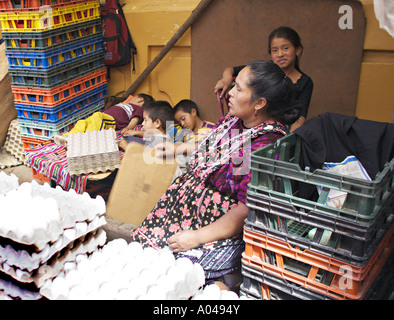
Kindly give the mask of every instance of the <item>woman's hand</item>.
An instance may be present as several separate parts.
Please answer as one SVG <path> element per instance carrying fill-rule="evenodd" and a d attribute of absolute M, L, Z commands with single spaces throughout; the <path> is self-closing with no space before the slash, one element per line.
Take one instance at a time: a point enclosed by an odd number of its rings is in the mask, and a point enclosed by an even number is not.
<path fill-rule="evenodd" d="M 214 88 L 214 92 L 215 94 L 221 91 L 220 94 L 220 98 L 221 98 L 225 97 L 232 84 L 233 80 L 233 68 L 226 68 L 223 73 L 222 79 L 219 80 L 216 84 Z"/>
<path fill-rule="evenodd" d="M 175 234 L 168 239 L 168 243 L 169 247 L 173 250 L 174 253 L 176 253 L 189 250 L 199 246 L 200 245 L 198 235 L 198 231 L 192 230 L 184 230 Z"/>

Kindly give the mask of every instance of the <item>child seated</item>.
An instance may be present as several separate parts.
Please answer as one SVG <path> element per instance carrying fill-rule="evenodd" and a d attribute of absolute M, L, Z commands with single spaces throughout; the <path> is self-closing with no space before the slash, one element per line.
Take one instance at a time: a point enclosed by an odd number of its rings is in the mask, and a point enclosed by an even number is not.
<path fill-rule="evenodd" d="M 133 136 L 143 138 L 144 144 L 149 146 L 153 148 L 157 143 L 162 142 L 169 140 L 169 135 L 166 135 L 167 127 L 173 125 L 174 119 L 174 111 L 170 104 L 166 101 L 158 100 L 160 101 L 152 101 L 147 104 L 143 106 L 143 115 L 142 130 L 138 131 L 134 130 L 126 130 L 123 134 L 126 138 L 126 140 L 128 136 Z M 119 140 L 119 146 L 125 150 L 127 143 L 125 139 Z"/>
<path fill-rule="evenodd" d="M 141 93 L 134 96 L 129 96 L 126 100 L 115 105 L 111 106 L 102 112 L 96 112 L 88 118 L 79 120 L 70 131 L 62 135 L 53 137 L 56 144 L 63 145 L 67 145 L 67 136 L 71 133 L 76 134 L 74 133 L 82 132 L 106 129 L 112 128 L 117 131 L 121 130 L 122 133 L 128 130 L 132 130 L 137 125 L 142 122 L 143 110 L 143 106 L 147 103 L 153 101 L 153 97 L 147 94 Z"/>
<path fill-rule="evenodd" d="M 177 134 L 177 138 L 173 144 L 169 141 L 156 145 L 157 152 L 157 156 L 162 157 L 171 157 L 175 156 L 178 160 L 180 170 L 184 172 L 188 169 L 188 165 L 191 159 L 191 154 L 197 146 L 199 142 L 203 140 L 206 135 L 213 129 L 214 124 L 210 122 L 202 120 L 200 117 L 198 107 L 192 100 L 184 99 L 177 103 L 174 108 L 175 116 L 175 120 L 181 124 L 182 129 Z"/>
<path fill-rule="evenodd" d="M 212 122 L 205 121 L 200 118 L 199 110 L 195 102 L 191 100 L 185 99 L 177 103 L 174 108 L 175 116 L 175 120 L 180 123 L 183 129 L 177 134 L 181 136 L 180 141 L 185 142 L 189 142 L 193 141 L 196 145 L 200 141 L 205 137 L 207 133 L 213 129 L 214 125 Z"/>

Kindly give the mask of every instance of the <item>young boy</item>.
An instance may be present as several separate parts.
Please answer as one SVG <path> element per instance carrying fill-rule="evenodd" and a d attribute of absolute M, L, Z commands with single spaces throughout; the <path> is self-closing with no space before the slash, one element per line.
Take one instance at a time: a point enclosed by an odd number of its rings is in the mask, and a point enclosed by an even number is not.
<path fill-rule="evenodd" d="M 178 134 L 182 137 L 181 140 L 183 142 L 190 142 L 194 140 L 195 144 L 196 144 L 204 138 L 208 132 L 212 130 L 214 126 L 214 124 L 210 122 L 202 120 L 200 117 L 199 110 L 195 102 L 191 100 L 185 99 L 177 103 L 174 108 L 175 116 L 175 120 L 180 123 L 183 129 Z"/>
<path fill-rule="evenodd" d="M 127 130 L 122 134 L 126 137 L 129 136 L 133 136 L 143 138 L 145 144 L 154 147 L 157 143 L 165 141 L 168 139 L 167 135 L 167 131 L 168 127 L 172 126 L 174 122 L 174 111 L 170 104 L 166 101 L 161 100 L 157 101 L 152 101 L 143 106 L 143 115 L 142 130 L 139 131 L 135 130 Z M 127 143 L 123 138 L 119 143 L 120 147 L 125 150 Z"/>
<path fill-rule="evenodd" d="M 180 171 L 185 172 L 188 168 L 188 166 L 191 159 L 191 154 L 198 144 L 207 134 L 207 133 L 213 129 L 214 125 L 213 123 L 207 121 L 203 121 L 200 117 L 197 105 L 192 100 L 184 99 L 177 103 L 174 108 L 175 116 L 174 114 L 175 120 L 181 124 L 182 129 L 177 132 L 175 143 L 168 141 L 156 146 L 156 155 L 160 157 L 176 157 L 178 160 Z"/>

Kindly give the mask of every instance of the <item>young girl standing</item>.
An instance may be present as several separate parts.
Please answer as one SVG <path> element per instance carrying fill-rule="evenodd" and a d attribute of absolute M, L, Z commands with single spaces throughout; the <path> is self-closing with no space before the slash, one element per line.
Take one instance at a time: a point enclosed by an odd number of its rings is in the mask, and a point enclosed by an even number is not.
<path fill-rule="evenodd" d="M 311 78 L 300 70 L 299 61 L 303 51 L 303 46 L 300 37 L 296 31 L 288 27 L 279 27 L 271 32 L 268 39 L 268 51 L 271 57 L 272 61 L 278 65 L 292 81 L 295 91 L 293 102 L 293 107 L 300 110 L 300 116 L 294 124 L 290 126 L 290 131 L 293 131 L 304 123 L 307 116 L 313 88 L 313 82 Z M 217 83 L 214 90 L 215 94 L 222 90 L 220 97 L 222 98 L 226 95 L 232 84 L 234 78 L 245 66 L 238 66 L 236 67 L 229 67 L 224 70 L 222 78 Z"/>

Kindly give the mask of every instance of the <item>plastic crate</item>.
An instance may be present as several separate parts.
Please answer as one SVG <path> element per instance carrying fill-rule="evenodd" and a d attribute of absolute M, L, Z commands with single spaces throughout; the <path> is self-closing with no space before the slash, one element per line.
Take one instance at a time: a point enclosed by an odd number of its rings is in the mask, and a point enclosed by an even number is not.
<path fill-rule="evenodd" d="M 26 151 L 34 148 L 46 141 L 45 139 L 38 139 L 29 137 L 21 136 L 21 141 L 23 144 L 24 150 Z"/>
<path fill-rule="evenodd" d="M 15 11 L 0 12 L 0 20 L 2 32 L 40 32 L 68 26 L 77 23 L 84 22 L 100 18 L 100 3 L 97 1 L 82 2 L 74 5 L 69 5 L 57 8 L 43 7 L 40 10 L 15 12 Z"/>
<path fill-rule="evenodd" d="M 243 277 L 244 277 L 243 282 L 240 287 L 240 296 L 245 296 L 252 299 L 259 300 L 335 300 L 335 299 L 328 297 L 323 294 L 316 292 L 290 282 L 280 277 L 275 276 L 249 266 L 243 264 L 241 270 Z"/>
<path fill-rule="evenodd" d="M 0 0 L 0 12 L 16 12 L 31 11 L 35 11 L 40 10 L 40 7 L 45 6 L 49 6 L 52 8 L 57 8 L 63 6 L 92 1 L 98 1 L 96 0 L 87 0 L 89 1 L 83 0 Z"/>
<path fill-rule="evenodd" d="M 34 106 L 30 107 L 24 105 L 14 104 L 18 114 L 18 119 L 27 120 L 50 124 L 56 124 L 62 121 L 70 118 L 80 112 L 81 110 L 86 109 L 102 101 L 107 94 L 107 85 L 103 85 L 100 87 L 92 90 L 72 99 L 69 101 L 53 108 L 41 107 Z"/>
<path fill-rule="evenodd" d="M 80 111 L 72 117 L 62 121 L 54 125 L 50 125 L 43 123 L 26 120 L 18 120 L 22 136 L 34 138 L 39 139 L 48 139 L 53 137 L 57 135 L 63 134 L 71 130 L 74 126 L 78 120 L 86 118 L 98 111 L 103 111 L 105 105 L 103 100 L 100 102 Z"/>
<path fill-rule="evenodd" d="M 311 250 L 348 263 L 361 266 L 366 264 L 377 247 L 394 220 L 394 195 L 381 204 L 379 214 L 368 224 L 362 224 L 340 218 L 329 218 L 324 214 L 318 211 L 305 211 L 293 204 L 271 198 L 265 190 L 249 187 L 247 194 L 247 204 L 249 212 L 246 222 L 253 229 L 266 235 L 280 239 L 300 248 Z"/>
<path fill-rule="evenodd" d="M 38 70 L 34 71 L 30 70 L 17 71 L 10 69 L 8 70 L 11 77 L 11 84 L 15 86 L 19 86 L 39 88 L 51 88 L 68 82 L 79 77 L 90 73 L 102 68 L 104 65 L 104 53 L 97 53 L 93 55 L 71 63 L 64 66 L 57 67 L 48 71 Z"/>
<path fill-rule="evenodd" d="M 292 248 L 288 243 L 250 231 L 245 225 L 244 232 L 244 238 L 246 245 L 245 250 L 242 256 L 242 263 L 267 273 L 281 278 L 332 298 L 341 300 L 346 299 L 356 300 L 362 299 L 376 278 L 391 253 L 394 246 L 394 228 L 391 228 L 384 238 L 373 256 L 366 267 L 362 268 L 344 263 L 306 250 L 304 251 L 297 248 Z"/>
<path fill-rule="evenodd" d="M 9 69 L 18 70 L 30 70 L 34 71 L 39 70 L 49 70 L 53 68 L 66 65 L 74 61 L 91 56 L 99 52 L 103 52 L 103 45 L 102 36 L 98 35 L 86 40 L 84 39 L 78 41 L 72 44 L 45 51 L 7 51 L 5 53 L 8 59 L 9 65 Z"/>
<path fill-rule="evenodd" d="M 32 175 L 33 179 L 38 180 L 42 182 L 46 182 L 48 183 L 50 182 L 50 178 L 47 177 L 42 174 L 37 172 L 33 167 L 32 170 Z"/>
<path fill-rule="evenodd" d="M 305 209 L 323 213 L 332 217 L 342 217 L 349 220 L 362 223 L 374 218 L 383 202 L 394 193 L 394 159 L 385 165 L 382 171 L 377 174 L 374 180 L 370 181 L 344 176 L 321 169 L 317 169 L 313 172 L 303 171 L 300 166 L 301 139 L 293 133 L 278 140 L 276 144 L 267 146 L 253 152 L 251 156 L 251 180 L 250 185 L 257 188 L 266 190 L 271 198 L 292 203 Z M 347 192 L 346 200 L 341 208 L 332 207 L 326 204 L 328 194 L 331 189 Z M 322 186 L 322 191 L 316 201 L 300 198 L 299 193 L 300 184 L 306 184 L 316 188 Z"/>
<path fill-rule="evenodd" d="M 107 69 L 103 68 L 83 76 L 69 82 L 53 88 L 51 89 L 43 89 L 14 86 L 11 87 L 14 97 L 14 102 L 20 104 L 26 104 L 30 106 L 39 106 L 54 107 L 90 90 L 107 83 L 106 75 Z"/>
<path fill-rule="evenodd" d="M 79 23 L 67 27 L 41 32 L 9 33 L 3 31 L 2 36 L 5 42 L 6 50 L 10 51 L 17 50 L 32 51 L 54 49 L 54 48 L 67 45 L 79 40 L 91 38 L 96 35 L 101 35 L 101 19 L 96 19 L 96 20 Z"/>

